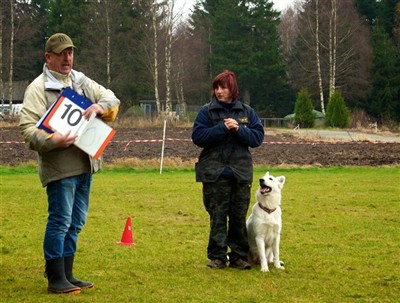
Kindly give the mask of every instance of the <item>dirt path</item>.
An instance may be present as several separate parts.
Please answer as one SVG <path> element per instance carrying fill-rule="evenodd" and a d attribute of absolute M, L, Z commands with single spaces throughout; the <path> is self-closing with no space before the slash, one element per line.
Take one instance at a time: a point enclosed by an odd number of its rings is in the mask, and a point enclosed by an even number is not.
<path fill-rule="evenodd" d="M 359 141 L 382 142 L 388 143 L 393 142 L 400 143 L 400 134 L 387 133 L 381 132 L 382 133 L 366 132 L 355 131 L 325 130 L 316 130 L 303 129 L 299 130 L 294 130 L 299 136 L 304 137 L 312 136 L 315 138 L 319 138 L 327 140 L 353 141 Z"/>

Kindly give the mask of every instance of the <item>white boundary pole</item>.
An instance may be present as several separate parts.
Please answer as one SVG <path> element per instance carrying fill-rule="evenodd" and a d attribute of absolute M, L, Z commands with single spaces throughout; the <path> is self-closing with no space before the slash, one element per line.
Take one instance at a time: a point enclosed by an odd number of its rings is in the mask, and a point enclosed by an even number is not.
<path fill-rule="evenodd" d="M 162 146 L 161 154 L 160 165 L 160 174 L 162 174 L 163 164 L 164 152 L 165 142 L 166 126 L 166 119 L 164 119 L 163 135 Z"/>

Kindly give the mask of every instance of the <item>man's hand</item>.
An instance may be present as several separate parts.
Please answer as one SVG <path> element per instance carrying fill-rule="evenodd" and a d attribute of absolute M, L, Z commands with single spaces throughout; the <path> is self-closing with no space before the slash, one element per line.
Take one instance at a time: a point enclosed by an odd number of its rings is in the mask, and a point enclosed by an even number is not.
<path fill-rule="evenodd" d="M 57 132 L 54 132 L 51 138 L 52 142 L 57 146 L 62 148 L 66 148 L 68 147 L 76 141 L 77 135 L 71 136 L 70 135 L 71 131 L 69 131 L 64 135 L 63 135 Z"/>
<path fill-rule="evenodd" d="M 91 116 L 94 111 L 97 115 L 102 116 L 104 112 L 104 111 L 103 107 L 98 104 L 92 104 L 91 106 L 86 109 L 83 113 L 83 116 L 87 119 L 89 119 Z"/>

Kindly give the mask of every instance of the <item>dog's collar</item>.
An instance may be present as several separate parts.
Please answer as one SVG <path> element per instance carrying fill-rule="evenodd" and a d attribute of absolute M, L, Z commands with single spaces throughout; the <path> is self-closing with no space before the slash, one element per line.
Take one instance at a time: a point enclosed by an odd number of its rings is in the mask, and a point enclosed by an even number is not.
<path fill-rule="evenodd" d="M 274 209 L 270 209 L 261 205 L 262 204 L 258 203 L 259 207 L 263 210 L 269 214 L 270 214 L 276 210 L 276 208 Z"/>

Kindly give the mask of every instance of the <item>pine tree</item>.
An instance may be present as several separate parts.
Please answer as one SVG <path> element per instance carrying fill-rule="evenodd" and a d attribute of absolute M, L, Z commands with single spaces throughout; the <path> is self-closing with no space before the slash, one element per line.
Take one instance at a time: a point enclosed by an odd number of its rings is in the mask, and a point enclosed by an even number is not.
<path fill-rule="evenodd" d="M 271 1 L 263 0 L 240 1 L 236 0 L 205 0 L 203 4 L 204 12 L 198 9 L 195 16 L 197 22 L 193 26 L 201 26 L 209 23 L 208 39 L 210 44 L 209 59 L 210 78 L 225 69 L 233 70 L 237 77 L 241 96 L 244 102 L 249 103 L 264 117 L 281 116 L 289 112 L 292 107 L 285 82 L 286 75 L 283 64 L 283 59 L 280 53 L 281 41 L 277 29 L 279 22 L 279 13 L 273 10 Z M 198 22 L 200 17 L 204 22 Z M 204 23 L 205 19 L 209 21 Z"/>
<path fill-rule="evenodd" d="M 374 29 L 372 37 L 374 59 L 374 63 L 371 71 L 373 82 L 373 89 L 368 108 L 369 113 L 375 117 L 382 119 L 391 119 L 400 121 L 400 56 L 394 45 L 393 40 L 388 37 L 390 36 L 377 25 Z"/>
<path fill-rule="evenodd" d="M 314 126 L 315 122 L 316 114 L 312 111 L 314 110 L 310 95 L 307 89 L 303 88 L 299 91 L 299 92 L 296 100 L 294 114 L 295 112 L 295 122 L 301 126 L 299 127 L 307 128 L 311 128 Z"/>
<path fill-rule="evenodd" d="M 343 97 L 340 91 L 336 90 L 330 98 L 328 102 L 326 114 L 326 121 L 329 126 L 343 128 L 349 125 L 349 118 L 350 117 L 349 112 L 346 105 Z"/>

